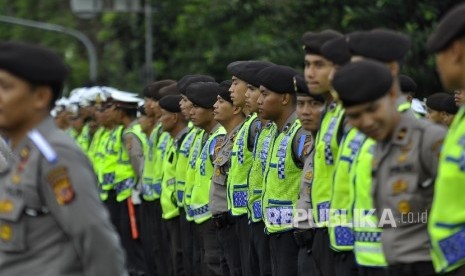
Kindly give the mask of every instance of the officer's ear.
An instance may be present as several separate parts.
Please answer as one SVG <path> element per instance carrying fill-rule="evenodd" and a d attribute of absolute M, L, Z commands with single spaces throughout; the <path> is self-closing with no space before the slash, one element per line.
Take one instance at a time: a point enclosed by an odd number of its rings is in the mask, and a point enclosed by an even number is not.
<path fill-rule="evenodd" d="M 32 97 L 34 98 L 34 105 L 35 109 L 40 110 L 48 110 L 53 98 L 53 94 L 52 90 L 50 86 L 40 85 L 34 85 L 32 89 L 33 89 Z"/>
<path fill-rule="evenodd" d="M 243 109 L 244 108 L 234 105 L 233 106 L 233 114 L 236 115 L 242 113 Z"/>
<path fill-rule="evenodd" d="M 287 94 L 283 94 L 282 99 L 282 103 L 283 107 L 284 105 L 288 105 L 292 100 L 291 98 L 291 94 L 289 93 L 285 93 Z"/>

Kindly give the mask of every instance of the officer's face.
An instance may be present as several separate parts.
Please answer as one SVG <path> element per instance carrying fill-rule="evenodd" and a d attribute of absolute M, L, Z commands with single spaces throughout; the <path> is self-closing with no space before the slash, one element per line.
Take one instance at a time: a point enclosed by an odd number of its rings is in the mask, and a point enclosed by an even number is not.
<path fill-rule="evenodd" d="M 144 98 L 144 110 L 147 115 L 147 116 L 152 117 L 154 116 L 154 108 L 153 106 L 154 102 L 151 98 L 145 97 Z"/>
<path fill-rule="evenodd" d="M 233 118 L 234 112 L 234 106 L 229 102 L 225 100 L 220 96 L 217 96 L 217 100 L 213 107 L 214 108 L 213 112 L 215 120 L 222 124 L 229 121 Z"/>
<path fill-rule="evenodd" d="M 191 120 L 194 125 L 198 127 L 203 128 L 207 127 L 209 125 L 213 119 L 213 114 L 212 109 L 206 109 L 193 104 L 193 107 L 191 108 L 190 115 Z"/>
<path fill-rule="evenodd" d="M 161 109 L 159 105 L 159 102 L 154 100 L 153 103 L 152 108 L 153 106 L 153 110 L 154 116 L 155 118 L 159 118 L 161 115 Z"/>
<path fill-rule="evenodd" d="M 356 128 L 369 137 L 377 141 L 384 141 L 390 137 L 396 126 L 399 116 L 400 116 L 395 107 L 395 101 L 396 97 L 395 94 L 389 94 L 378 100 L 364 104 L 357 105 L 346 108 L 346 117 L 349 124 Z"/>
<path fill-rule="evenodd" d="M 161 115 L 159 120 L 163 128 L 163 130 L 169 132 L 175 127 L 176 123 L 176 114 L 174 113 L 169 112 L 161 108 Z"/>
<path fill-rule="evenodd" d="M 31 128 L 33 119 L 38 117 L 38 112 L 43 112 L 38 105 L 38 95 L 34 91 L 38 88 L 33 88 L 29 83 L 11 74 L 4 70 L 0 70 L 0 128 L 6 131 L 15 130 L 23 128 Z"/>
<path fill-rule="evenodd" d="M 463 85 L 463 65 L 465 58 L 465 43 L 461 43 L 458 41 L 454 41 L 449 47 L 435 55 L 436 61 L 436 65 L 442 84 L 447 90 L 451 90 L 465 88 Z"/>
<path fill-rule="evenodd" d="M 442 122 L 442 118 L 440 112 L 440 111 L 435 110 L 428 107 L 427 110 L 426 118 L 430 121 L 437 124 L 441 124 Z"/>
<path fill-rule="evenodd" d="M 461 89 L 459 90 L 455 90 L 454 93 L 454 100 L 457 106 L 461 106 L 465 104 L 465 89 Z"/>
<path fill-rule="evenodd" d="M 232 83 L 230 89 L 229 87 L 229 91 L 231 94 L 231 98 L 235 106 L 243 107 L 245 104 L 245 94 L 247 90 L 247 83 L 244 81 L 234 76 L 232 78 Z"/>
<path fill-rule="evenodd" d="M 317 101 L 315 101 L 312 97 L 308 96 L 297 96 L 297 103 L 296 112 L 301 122 L 303 128 L 314 133 L 318 130 L 320 124 L 320 120 L 324 105 L 324 103 Z"/>
<path fill-rule="evenodd" d="M 146 116 L 141 116 L 138 121 L 139 121 L 140 124 L 143 132 L 146 133 L 150 133 L 154 125 L 154 122 L 152 117 Z"/>
<path fill-rule="evenodd" d="M 245 94 L 245 108 L 252 113 L 253 112 L 257 112 L 258 110 L 258 105 L 257 103 L 259 95 L 260 97 L 260 92 L 259 88 L 249 84 L 247 87 L 248 88 Z"/>
<path fill-rule="evenodd" d="M 279 118 L 280 112 L 280 108 L 282 105 L 283 95 L 273 92 L 265 87 L 260 85 L 260 95 L 258 99 L 258 111 L 264 119 L 273 121 Z"/>
<path fill-rule="evenodd" d="M 313 93 L 317 94 L 321 94 L 330 91 L 330 84 L 329 77 L 333 68 L 333 63 L 318 55 L 306 54 L 305 57 L 305 66 L 304 73 L 305 79 L 309 89 Z"/>
<path fill-rule="evenodd" d="M 452 123 L 455 116 L 456 115 L 452 114 L 442 111 L 441 114 L 441 121 L 442 125 L 447 126 L 445 127 L 450 127 L 450 126 Z"/>
<path fill-rule="evenodd" d="M 185 95 L 181 95 L 180 106 L 181 112 L 186 119 L 186 120 L 190 120 L 190 113 L 192 106 L 192 102 L 188 100 L 188 99 Z"/>

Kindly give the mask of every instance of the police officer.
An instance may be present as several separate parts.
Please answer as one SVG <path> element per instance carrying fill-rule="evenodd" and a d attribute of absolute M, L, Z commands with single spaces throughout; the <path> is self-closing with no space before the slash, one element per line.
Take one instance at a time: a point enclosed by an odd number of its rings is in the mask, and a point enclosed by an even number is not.
<path fill-rule="evenodd" d="M 206 75 L 186 75 L 177 82 L 177 88 L 181 95 L 180 106 L 181 112 L 185 118 L 189 120 L 189 124 L 192 125 L 191 130 L 186 136 L 185 141 L 181 147 L 181 153 L 179 162 L 181 163 L 178 167 L 177 178 L 177 189 L 182 186 L 181 182 L 184 181 L 184 185 L 182 194 L 180 198 L 178 196 L 178 204 L 180 207 L 180 223 L 182 231 L 182 241 L 184 264 L 186 274 L 195 275 L 203 275 L 202 271 L 206 271 L 206 266 L 200 259 L 203 248 L 198 237 L 198 233 L 194 232 L 195 228 L 193 226 L 195 223 L 189 211 L 188 213 L 192 188 L 195 181 L 195 164 L 197 156 L 201 149 L 200 145 L 203 134 L 203 130 L 193 125 L 190 119 L 190 112 L 192 108 L 192 103 L 186 96 L 187 87 L 191 84 L 197 82 L 214 82 L 214 78 Z M 187 163 L 187 168 L 183 170 L 182 164 L 183 162 Z"/>
<path fill-rule="evenodd" d="M 296 98 L 293 82 L 293 77 L 298 73 L 293 69 L 286 66 L 274 65 L 262 69 L 258 74 L 261 94 L 258 100 L 258 105 L 263 114 L 264 118 L 270 120 L 276 124 L 276 132 L 270 134 L 271 138 L 264 179 L 264 187 L 262 201 L 262 210 L 267 233 L 269 238 L 271 262 L 273 275 L 297 275 L 297 259 L 299 248 L 293 237 L 293 227 L 292 223 L 293 211 L 298 198 L 300 186 L 300 179 L 304 162 L 304 146 L 311 138 L 308 132 L 303 130 L 295 112 Z"/>
<path fill-rule="evenodd" d="M 211 183 L 211 178 L 213 174 L 213 162 L 216 158 L 217 153 L 224 140 L 226 130 L 217 122 L 213 119 L 213 106 L 217 99 L 217 92 L 219 84 L 215 82 L 197 82 L 187 86 L 186 96 L 193 104 L 190 114 L 190 118 L 194 125 L 204 130 L 204 134 L 200 142 L 201 148 L 198 154 L 195 163 L 195 180 L 190 194 L 189 211 L 195 223 L 196 231 L 203 246 L 203 255 L 201 259 L 206 265 L 208 269 L 203 273 L 206 275 L 219 275 L 223 273 L 224 269 L 221 248 L 216 237 L 216 226 L 211 218 L 212 216 L 209 204 L 209 198 Z"/>
<path fill-rule="evenodd" d="M 339 33 L 331 30 L 327 30 L 316 33 L 314 32 L 306 32 L 303 36 L 302 40 L 304 45 L 305 56 L 304 60 L 305 64 L 304 77 L 310 91 L 314 94 L 322 95 L 325 99 L 325 108 L 317 136 L 315 140 L 314 168 L 315 167 L 312 187 L 311 200 L 313 207 L 313 217 L 316 223 L 315 235 L 313 243 L 312 250 L 317 268 L 321 271 L 323 275 L 334 275 L 334 255 L 330 248 L 330 244 L 327 226 L 328 225 L 330 202 L 332 195 L 332 180 L 340 142 L 342 138 L 343 128 L 343 116 L 344 112 L 342 106 L 331 94 L 331 90 L 329 77 L 335 67 L 334 63 L 324 57 L 321 52 L 321 48 L 324 43 L 338 37 L 343 36 Z"/>
<path fill-rule="evenodd" d="M 96 178 L 91 165 L 86 157 L 70 138 L 55 126 L 49 113 L 55 101 L 60 95 L 68 70 L 61 58 L 51 51 L 42 47 L 12 42 L 0 43 L 0 81 L 3 85 L 0 90 L 1 104 L 0 126 L 10 140 L 15 159 L 0 175 L 0 210 L 0 265 L 1 273 L 7 275 L 26 275 L 32 273 L 39 275 L 125 275 L 124 256 L 116 234 L 110 223 L 108 214 L 98 198 Z"/>
<path fill-rule="evenodd" d="M 162 215 L 166 225 L 168 241 L 170 246 L 171 258 L 173 269 L 173 275 L 185 275 L 183 264 L 183 256 L 181 241 L 181 232 L 179 221 L 179 209 L 177 199 L 176 183 L 178 160 L 179 160 L 180 148 L 189 130 L 187 125 L 187 121 L 181 113 L 179 105 L 180 95 L 168 95 L 161 98 L 159 102 L 161 113 L 160 121 L 164 130 L 170 134 L 171 138 L 168 143 L 162 168 L 164 172 L 162 183 L 161 202 L 163 214 Z M 176 83 L 165 88 L 173 87 L 177 92 Z"/>
<path fill-rule="evenodd" d="M 297 95 L 297 105 L 296 112 L 303 128 L 311 133 L 312 139 L 308 141 L 304 148 L 305 161 L 302 172 L 300 191 L 299 198 L 296 205 L 296 210 L 294 214 L 294 226 L 296 229 L 294 232 L 294 238 L 299 247 L 298 260 L 298 275 L 320 275 L 315 265 L 315 262 L 311 253 L 314 233 L 313 231 L 314 225 L 313 220 L 311 198 L 311 190 L 314 168 L 313 164 L 314 152 L 314 138 L 317 134 L 322 112 L 324 108 L 324 98 L 320 95 L 311 95 L 302 75 L 298 75 L 294 77 L 295 88 Z"/>
<path fill-rule="evenodd" d="M 155 183 L 155 178 L 157 178 L 157 173 L 163 170 L 156 169 L 161 167 L 163 149 L 161 141 L 162 129 L 159 120 L 161 113 L 158 103 L 157 96 L 162 88 L 175 83 L 174 80 L 165 79 L 154 82 L 144 87 L 143 91 L 144 101 L 144 107 L 148 117 L 152 118 L 155 125 L 150 134 L 147 144 L 146 152 L 144 152 L 144 166 L 142 176 L 142 185 L 141 194 L 142 200 L 140 208 L 141 216 L 141 239 L 143 246 L 147 270 L 148 275 L 162 275 L 169 274 L 171 268 L 168 251 L 168 245 L 164 228 L 162 228 L 162 213 L 160 201 L 160 192 L 161 188 L 160 184 Z"/>
<path fill-rule="evenodd" d="M 346 109 L 346 116 L 350 124 L 378 142 L 374 149 L 373 170 L 373 197 L 377 215 L 381 222 L 383 229 L 381 239 L 389 270 L 389 275 L 435 275 L 429 252 L 429 238 L 424 221 L 431 206 L 437 163 L 440 149 L 445 132 L 443 128 L 423 120 L 418 120 L 409 112 L 399 113 L 396 106 L 399 90 L 389 69 L 381 63 L 373 61 L 360 61 L 351 63 L 340 68 L 335 74 L 332 83 L 339 95 Z"/>
<path fill-rule="evenodd" d="M 139 124 L 136 119 L 138 103 L 142 100 L 124 92 L 115 91 L 111 93 L 113 109 L 113 115 L 118 123 L 123 127 L 121 134 L 122 144 L 118 153 L 118 159 L 115 170 L 120 179 L 115 183 L 116 199 L 119 209 L 119 228 L 122 242 L 127 254 L 128 260 L 128 268 L 130 273 L 136 275 L 142 274 L 146 271 L 142 245 L 139 234 L 140 224 L 140 214 L 139 210 L 140 200 L 140 188 L 136 186 L 141 175 L 144 164 L 143 155 L 146 140 Z"/>
<path fill-rule="evenodd" d="M 239 238 L 236 231 L 235 226 L 237 219 L 230 214 L 228 210 L 227 191 L 227 184 L 230 170 L 233 144 L 245 119 L 245 116 L 241 107 L 233 105 L 229 91 L 232 81 L 228 81 L 221 82 L 218 88 L 218 94 L 216 103 L 214 105 L 214 119 L 222 125 L 226 131 L 225 141 L 217 153 L 217 157 L 214 161 L 214 167 L 210 192 L 210 201 L 209 203 L 212 214 L 212 219 L 217 229 L 217 235 L 218 241 L 222 248 L 223 254 L 229 270 L 229 275 L 242 275 L 241 258 L 240 244 L 238 242 Z"/>
<path fill-rule="evenodd" d="M 465 110 L 462 106 L 454 120 L 449 130 L 442 149 L 435 189 L 435 194 L 429 222 L 429 232 L 432 244 L 432 256 L 434 265 L 437 272 L 448 272 L 452 275 L 463 275 L 465 271 L 465 256 L 462 245 L 464 240 L 464 232 L 463 223 L 465 222 L 464 203 L 460 196 L 465 178 L 465 170 L 464 165 L 465 155 L 464 150 L 465 124 L 464 116 Z M 445 89 L 456 90 L 465 90 L 465 82 L 463 77 L 465 44 L 463 39 L 464 35 L 463 31 L 465 26 L 465 4 L 460 4 L 447 13 L 435 31 L 430 37 L 427 44 L 428 52 L 436 54 L 436 62 L 441 81 Z"/>

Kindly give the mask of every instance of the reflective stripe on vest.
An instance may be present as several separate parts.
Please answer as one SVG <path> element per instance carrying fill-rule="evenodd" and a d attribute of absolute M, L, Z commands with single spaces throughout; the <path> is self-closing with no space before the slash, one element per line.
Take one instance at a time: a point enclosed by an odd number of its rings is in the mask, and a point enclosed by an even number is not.
<path fill-rule="evenodd" d="M 191 193 L 190 204 L 191 212 L 195 222 L 199 224 L 211 218 L 211 212 L 208 204 L 209 202 L 209 198 L 211 182 L 211 178 L 213 173 L 213 161 L 211 157 L 214 153 L 216 144 L 220 136 L 223 136 L 227 133 L 221 125 L 207 140 L 200 153 L 197 159 L 195 167 L 196 168 L 195 181 Z"/>
<path fill-rule="evenodd" d="M 188 165 L 186 173 L 186 181 L 184 189 L 184 205 L 186 214 L 186 218 L 189 222 L 194 220 L 193 216 L 194 216 L 192 208 L 190 207 L 192 191 L 193 187 L 196 182 L 196 163 L 198 159 L 199 154 L 202 148 L 202 139 L 204 134 L 204 130 L 196 128 L 196 134 L 193 143 L 193 145 L 190 150 L 188 160 Z"/>
<path fill-rule="evenodd" d="M 177 205 L 180 207 L 184 206 L 184 196 L 186 181 L 189 157 L 190 150 L 194 142 L 197 133 L 197 129 L 191 128 L 182 142 L 179 151 L 176 168 L 176 186 L 175 184 Z"/>
<path fill-rule="evenodd" d="M 462 106 L 455 118 L 448 132 L 444 142 L 439 164 L 435 188 L 434 198 L 428 222 L 428 228 L 431 239 L 432 247 L 431 255 L 436 272 L 449 272 L 461 266 L 465 265 L 465 212 L 463 195 L 465 180 L 465 107 Z"/>
<path fill-rule="evenodd" d="M 264 181 L 263 180 L 268 162 L 268 154 L 273 142 L 272 138 L 275 136 L 276 130 L 276 125 L 270 122 L 264 126 L 258 135 L 254 148 L 254 155 L 252 165 L 248 177 L 249 196 L 248 201 L 248 218 L 253 222 L 258 222 L 262 220 L 262 193 Z"/>
<path fill-rule="evenodd" d="M 293 153 L 292 143 L 297 132 L 301 127 L 300 121 L 296 120 L 291 126 L 288 131 L 279 133 L 274 142 L 270 152 L 269 161 L 269 165 L 264 180 L 264 187 L 262 200 L 263 208 L 263 219 L 268 233 L 274 233 L 286 231 L 292 229 L 293 210 L 298 199 L 302 169 L 297 167 L 292 157 Z"/>
<path fill-rule="evenodd" d="M 352 219 L 348 210 L 352 207 L 352 199 L 349 194 L 351 182 L 350 181 L 350 172 L 352 168 L 353 162 L 365 138 L 365 136 L 355 128 L 351 128 L 345 136 L 342 141 L 339 151 L 334 174 L 333 189 L 333 193 L 330 206 L 331 206 L 331 211 L 330 216 L 331 226 L 329 229 L 330 242 L 331 248 L 337 251 L 348 251 L 353 249 L 354 239 L 351 227 L 347 226 Z"/>
<path fill-rule="evenodd" d="M 232 148 L 230 163 L 231 163 L 227 181 L 227 193 L 228 209 L 233 216 L 243 215 L 247 213 L 248 197 L 248 185 L 247 183 L 248 173 L 252 165 L 252 152 L 248 149 L 247 145 L 249 138 L 251 125 L 257 117 L 255 113 L 245 121 L 238 132 Z"/>
<path fill-rule="evenodd" d="M 354 227 L 353 227 L 355 239 L 354 246 L 354 252 L 356 261 L 359 265 L 369 267 L 385 267 L 387 264 L 382 248 L 381 238 L 382 228 L 378 228 L 378 219 L 374 212 L 374 207 L 372 195 L 372 163 L 375 141 L 371 139 L 367 138 L 363 144 L 353 164 L 354 168 L 351 172 L 351 179 L 353 184 L 351 194 L 354 195 L 353 209 Z"/>
<path fill-rule="evenodd" d="M 341 104 L 335 104 L 333 103 L 323 116 L 321 124 L 316 139 L 314 161 L 314 177 L 311 194 L 313 207 L 313 216 L 315 221 L 319 227 L 326 227 L 328 220 L 328 216 L 332 194 L 332 185 L 334 169 L 334 162 L 337 158 L 338 151 L 339 147 L 337 139 L 337 133 L 342 120 L 344 111 Z"/>

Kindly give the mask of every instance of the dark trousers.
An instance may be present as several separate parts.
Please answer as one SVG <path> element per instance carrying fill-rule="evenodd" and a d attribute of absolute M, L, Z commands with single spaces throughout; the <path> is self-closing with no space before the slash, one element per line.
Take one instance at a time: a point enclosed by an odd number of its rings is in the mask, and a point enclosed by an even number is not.
<path fill-rule="evenodd" d="M 264 233 L 265 226 L 262 220 L 255 223 L 251 223 L 249 226 L 249 238 L 250 242 L 249 261 L 250 266 L 252 271 L 252 275 L 268 276 L 272 275 L 271 266 L 270 247 L 269 240 L 269 236 Z"/>
<path fill-rule="evenodd" d="M 291 276 L 298 275 L 298 270 L 297 265 L 299 248 L 294 239 L 293 231 L 287 231 L 287 232 L 272 234 L 269 235 L 270 247 L 271 262 L 272 268 L 272 275 L 277 276 Z"/>
<path fill-rule="evenodd" d="M 416 263 L 407 264 L 403 264 L 391 266 L 388 267 L 388 275 L 391 276 L 431 276 L 436 275 L 432 262 L 414 262 Z"/>
<path fill-rule="evenodd" d="M 141 238 L 145 254 L 147 259 L 146 262 L 150 267 L 148 275 L 160 275 L 158 276 L 170 275 L 172 270 L 169 249 L 169 244 L 168 246 L 166 231 L 162 217 L 162 211 L 159 199 L 154 201 L 142 201 L 141 208 L 142 225 L 141 230 Z"/>
<path fill-rule="evenodd" d="M 249 256 L 250 254 L 249 233 L 249 229 L 248 219 L 247 215 L 242 215 L 237 217 L 234 217 L 236 222 L 235 224 L 236 234 L 237 235 L 240 248 L 240 254 L 242 269 L 242 276 L 252 276 L 251 265 L 249 262 L 250 258 Z"/>
<path fill-rule="evenodd" d="M 114 190 L 110 190 L 112 191 L 108 191 L 108 196 L 104 203 L 109 213 L 111 221 L 115 228 L 119 231 L 120 212 L 119 205 L 116 200 L 116 191 Z"/>
<path fill-rule="evenodd" d="M 350 251 L 345 251 L 347 252 L 334 252 L 335 268 L 335 274 L 338 276 L 358 276 L 358 269 L 356 265 L 354 252 Z"/>
<path fill-rule="evenodd" d="M 316 228 L 314 231 L 314 236 L 312 248 L 312 254 L 315 261 L 316 267 L 323 276 L 335 276 L 335 263 L 333 251 L 330 248 L 330 242 L 328 233 L 327 228 Z"/>
<path fill-rule="evenodd" d="M 238 276 L 242 275 L 241 258 L 239 239 L 236 233 L 235 224 L 236 226 L 234 219 L 227 213 L 223 213 L 223 214 L 215 216 L 212 219 L 217 229 L 217 238 L 222 250 L 225 259 L 229 270 L 228 273 L 231 276 Z"/>
<path fill-rule="evenodd" d="M 312 254 L 312 249 L 314 234 L 314 229 L 298 229 L 294 231 L 294 237 L 296 242 L 299 247 L 298 260 L 298 275 L 301 276 L 307 275 L 310 276 L 321 276 L 321 274 L 317 268 Z"/>
<path fill-rule="evenodd" d="M 221 247 L 217 239 L 216 234 L 216 227 L 211 219 L 209 219 L 202 223 L 197 225 L 198 229 L 203 245 L 202 263 L 206 264 L 206 271 L 203 275 L 210 276 L 224 275 L 224 272 L 228 271 L 227 265 L 222 253 Z"/>
<path fill-rule="evenodd" d="M 145 275 L 147 268 L 146 270 L 145 262 L 142 245 L 140 238 L 134 239 L 132 235 L 131 228 L 130 218 L 128 206 L 128 200 L 123 201 L 118 203 L 120 211 L 119 220 L 120 218 L 119 228 L 119 232 L 122 244 L 123 247 L 126 253 L 128 271 L 130 275 Z M 141 222 L 139 210 L 140 205 L 134 205 L 135 216 L 138 230 L 139 231 Z"/>
<path fill-rule="evenodd" d="M 157 269 L 157 258 L 160 254 L 160 246 L 157 242 L 157 234 L 155 230 L 156 229 L 154 216 L 156 216 L 156 205 L 154 201 L 145 201 L 143 200 L 140 207 L 141 218 L 140 237 L 142 244 L 146 263 L 147 273 L 148 276 L 161 276 Z"/>
<path fill-rule="evenodd" d="M 387 276 L 388 274 L 387 268 L 379 268 L 365 267 L 361 266 L 359 267 L 358 268 L 359 272 L 359 276 Z"/>
<path fill-rule="evenodd" d="M 179 225 L 180 223 L 180 232 L 182 248 L 183 256 L 183 263 L 186 276 L 201 276 L 202 274 L 201 266 L 200 261 L 200 257 L 194 264 L 194 240 L 193 236 L 192 223 L 187 220 L 184 208 L 180 208 Z"/>
<path fill-rule="evenodd" d="M 179 216 L 168 220 L 165 220 L 165 224 L 167 231 L 168 244 L 169 244 L 171 256 L 171 260 L 173 271 L 172 276 L 181 276 L 185 275 L 183 263 L 183 256 L 181 240 L 180 231 L 179 220 Z"/>

